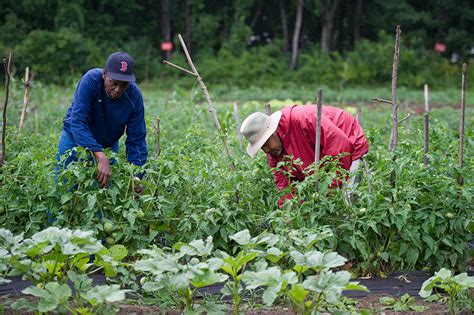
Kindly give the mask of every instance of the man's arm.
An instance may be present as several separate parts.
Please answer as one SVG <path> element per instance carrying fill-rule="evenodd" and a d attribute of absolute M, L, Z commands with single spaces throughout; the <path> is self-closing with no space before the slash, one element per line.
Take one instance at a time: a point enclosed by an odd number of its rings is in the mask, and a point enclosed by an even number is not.
<path fill-rule="evenodd" d="M 108 158 L 104 153 L 101 145 L 97 143 L 90 130 L 89 125 L 91 117 L 90 118 L 90 113 L 93 101 L 97 91 L 96 85 L 93 79 L 86 74 L 79 82 L 74 97 L 74 104 L 71 110 L 70 120 L 71 132 L 77 144 L 92 151 L 94 156 L 98 163 L 96 179 L 101 183 L 102 188 L 107 187 L 111 172 Z"/>
<path fill-rule="evenodd" d="M 279 191 L 289 186 L 289 185 L 288 181 L 283 172 L 284 171 L 276 170 L 272 170 L 273 174 L 275 183 Z M 267 159 L 269 167 L 272 169 L 276 168 L 279 161 L 270 154 L 267 154 Z"/>
<path fill-rule="evenodd" d="M 141 166 L 145 164 L 147 159 L 148 153 L 147 145 L 146 140 L 146 124 L 145 124 L 143 99 L 140 93 L 135 104 L 135 109 L 133 110 L 127 125 L 126 134 L 127 132 L 126 147 L 126 152 L 127 160 L 131 163 L 135 165 Z"/>
<path fill-rule="evenodd" d="M 94 99 L 97 92 L 97 88 L 96 84 L 90 75 L 86 74 L 80 81 L 74 95 L 73 106 L 71 109 L 70 118 L 70 122 L 71 132 L 77 144 L 94 152 L 99 152 L 103 150 L 102 146 L 97 143 L 90 130 L 89 125 L 91 119 L 90 114 Z"/>

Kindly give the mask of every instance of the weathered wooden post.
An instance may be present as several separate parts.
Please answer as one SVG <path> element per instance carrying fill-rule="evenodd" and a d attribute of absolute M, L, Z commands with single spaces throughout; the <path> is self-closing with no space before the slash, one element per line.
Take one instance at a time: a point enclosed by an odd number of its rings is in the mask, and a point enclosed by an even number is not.
<path fill-rule="evenodd" d="M 265 103 L 265 113 L 269 116 L 272 114 L 271 107 L 270 103 Z"/>
<path fill-rule="evenodd" d="M 162 62 L 166 64 L 174 67 L 178 69 L 194 76 L 198 82 L 202 89 L 206 98 L 208 105 L 208 111 L 210 112 L 217 130 L 218 130 L 221 139 L 225 148 L 226 153 L 231 165 L 231 169 L 235 171 L 236 167 L 233 160 L 231 151 L 226 139 L 226 136 L 218 120 L 217 115 L 207 88 L 203 80 L 200 76 L 195 66 L 187 49 L 181 34 L 178 34 L 178 38 L 180 42 L 186 57 L 188 63 L 192 70 L 190 71 L 174 64 L 166 60 Z"/>
<path fill-rule="evenodd" d="M 156 156 L 159 157 L 161 152 L 160 134 L 160 119 L 158 116 L 156 119 L 156 128 L 155 126 L 156 132 L 156 147 L 157 149 Z"/>
<path fill-rule="evenodd" d="M 392 97 L 391 101 L 392 107 L 393 125 L 390 138 L 389 149 L 392 150 L 396 147 L 398 139 L 398 117 L 397 88 L 398 66 L 399 59 L 400 41 L 400 35 L 401 31 L 399 25 L 397 25 L 396 32 L 396 37 L 395 42 L 393 63 L 392 72 L 392 86 L 391 84 Z"/>
<path fill-rule="evenodd" d="M 24 90 L 23 105 L 20 118 L 19 127 L 20 130 L 24 128 L 24 124 L 28 102 L 29 94 L 30 82 L 29 71 L 29 67 L 26 67 L 25 71 L 24 86 Z"/>
<path fill-rule="evenodd" d="M 0 165 L 1 167 L 4 163 L 6 154 L 6 132 L 7 114 L 7 110 L 9 95 L 9 91 L 11 75 L 10 69 L 11 59 L 11 52 L 8 57 L 8 59 L 3 58 L 3 63 L 5 74 L 5 97 L 3 109 L 2 122 L 2 151 L 0 157 Z"/>
<path fill-rule="evenodd" d="M 424 139 L 424 165 L 428 165 L 429 161 L 428 157 L 429 149 L 429 93 L 428 86 L 426 83 L 424 86 Z"/>
<path fill-rule="evenodd" d="M 468 64 L 464 63 L 462 69 L 462 79 L 461 102 L 461 110 L 460 131 L 460 135 L 459 158 L 459 168 L 460 172 L 458 176 L 458 185 L 461 186 L 463 185 L 462 169 L 463 165 L 464 141 L 465 113 L 465 105 L 466 87 L 467 65 Z"/>
<path fill-rule="evenodd" d="M 320 152 L 320 144 L 321 130 L 320 132 L 321 127 L 322 105 L 322 89 L 319 89 L 317 95 L 317 104 L 316 119 L 316 123 L 315 150 L 315 191 L 318 192 L 319 190 L 319 176 Z"/>

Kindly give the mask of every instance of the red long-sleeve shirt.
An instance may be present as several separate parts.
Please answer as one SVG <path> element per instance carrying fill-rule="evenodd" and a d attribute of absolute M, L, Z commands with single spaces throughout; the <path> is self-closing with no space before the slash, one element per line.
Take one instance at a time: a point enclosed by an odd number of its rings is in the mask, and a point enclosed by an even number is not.
<path fill-rule="evenodd" d="M 281 109 L 282 115 L 276 131 L 282 142 L 283 147 L 282 154 L 276 158 L 267 153 L 268 164 L 271 168 L 275 168 L 285 155 L 292 156 L 294 161 L 299 158 L 302 162 L 301 166 L 293 165 L 293 170 L 291 170 L 292 180 L 302 181 L 305 177 L 303 170 L 315 161 L 316 114 L 317 105 L 304 105 L 300 106 L 295 105 Z M 321 118 L 321 128 L 320 147 L 321 159 L 325 156 L 336 156 L 344 152 L 350 153 L 340 159 L 341 166 L 348 171 L 352 161 L 359 158 L 368 152 L 368 142 L 361 127 L 352 115 L 338 108 L 327 106 L 323 106 L 323 114 Z M 281 190 L 289 185 L 287 178 L 281 171 L 274 171 L 274 177 L 277 188 Z"/>

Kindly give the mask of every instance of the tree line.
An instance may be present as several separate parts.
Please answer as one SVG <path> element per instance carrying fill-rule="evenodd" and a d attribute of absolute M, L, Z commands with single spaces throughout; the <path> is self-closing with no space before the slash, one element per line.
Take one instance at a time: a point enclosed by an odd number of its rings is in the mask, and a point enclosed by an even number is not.
<path fill-rule="evenodd" d="M 3 0 L 0 9 L 0 48 L 4 55 L 12 51 L 14 70 L 19 71 L 28 65 L 45 82 L 60 82 L 81 74 L 89 68 L 102 65 L 106 56 L 116 50 L 126 50 L 135 57 L 143 81 L 173 76 L 160 65 L 161 59 L 171 59 L 180 54 L 177 33 L 182 34 L 192 54 L 207 62 L 206 67 L 212 68 L 212 59 L 225 66 L 247 53 L 251 53 L 258 60 L 268 58 L 278 60 L 277 71 L 268 68 L 269 74 L 280 75 L 282 71 L 304 72 L 310 58 L 317 58 L 334 64 L 325 75 L 339 70 L 339 64 L 348 63 L 348 58 L 357 59 L 371 58 L 359 50 L 367 49 L 376 55 L 379 48 L 390 42 L 396 25 L 401 25 L 404 44 L 418 58 L 425 58 L 427 65 L 433 64 L 433 57 L 441 68 L 447 68 L 446 61 L 452 64 L 470 60 L 474 53 L 474 6 L 470 0 L 400 0 L 396 1 L 374 0 L 196 0 L 140 0 L 121 1 L 115 0 L 80 0 L 76 1 L 58 0 Z M 249 67 L 263 67 L 244 57 Z M 161 51 L 170 42 L 174 44 L 171 51 Z M 329 79 L 329 83 L 342 80 L 337 77 Z M 383 79 L 371 74 L 371 81 Z M 407 63 L 408 68 L 419 68 L 415 61 L 415 66 Z M 348 69 L 352 71 L 367 71 L 363 69 Z M 358 49 L 359 56 L 351 57 Z M 230 69 L 238 68 L 236 63 Z M 312 67 L 317 65 L 312 61 Z"/>

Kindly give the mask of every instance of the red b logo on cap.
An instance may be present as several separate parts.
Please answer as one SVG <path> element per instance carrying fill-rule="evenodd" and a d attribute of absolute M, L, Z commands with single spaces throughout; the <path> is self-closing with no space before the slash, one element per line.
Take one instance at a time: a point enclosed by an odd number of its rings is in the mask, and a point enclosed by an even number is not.
<path fill-rule="evenodd" d="M 120 71 L 125 72 L 126 72 L 126 71 L 128 67 L 128 65 L 126 61 L 121 61 L 121 66 Z"/>

